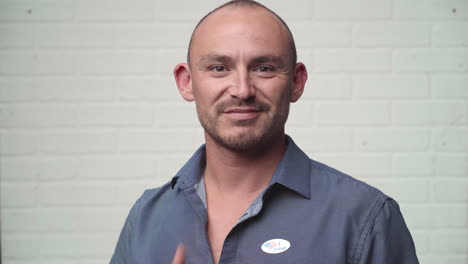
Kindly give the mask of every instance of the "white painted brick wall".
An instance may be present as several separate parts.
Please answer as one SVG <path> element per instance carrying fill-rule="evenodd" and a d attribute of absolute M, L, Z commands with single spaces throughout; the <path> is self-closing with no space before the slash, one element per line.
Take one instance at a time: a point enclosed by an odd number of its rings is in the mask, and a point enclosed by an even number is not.
<path fill-rule="evenodd" d="M 174 64 L 185 60 L 189 36 L 197 20 L 217 5 L 220 1 L 104 0 L 0 0 L 0 151 L 2 264 L 89 264 L 106 263 L 111 256 L 117 237 L 130 207 L 144 189 L 158 186 L 168 181 L 203 140 L 193 104 L 184 102 L 178 94 L 171 72 Z M 264 2 L 286 19 L 295 35 L 300 59 L 308 65 L 310 78 L 302 99 L 292 106 L 288 132 L 302 148 L 314 158 L 369 182 L 398 200 L 415 240 L 421 263 L 464 264 L 468 263 L 468 0 L 296 0 L 292 1 L 266 0 Z"/>

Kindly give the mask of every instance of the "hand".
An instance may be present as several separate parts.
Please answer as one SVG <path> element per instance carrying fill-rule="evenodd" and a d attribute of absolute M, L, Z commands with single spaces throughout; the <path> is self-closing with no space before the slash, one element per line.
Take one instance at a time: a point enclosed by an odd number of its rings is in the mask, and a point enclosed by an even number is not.
<path fill-rule="evenodd" d="M 177 248 L 172 261 L 171 264 L 184 264 L 185 262 L 185 250 L 183 244 L 180 244 Z"/>

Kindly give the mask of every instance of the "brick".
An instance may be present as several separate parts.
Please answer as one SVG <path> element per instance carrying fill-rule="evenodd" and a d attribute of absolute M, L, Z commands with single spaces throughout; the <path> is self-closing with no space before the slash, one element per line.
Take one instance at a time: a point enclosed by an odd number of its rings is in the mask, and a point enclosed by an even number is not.
<path fill-rule="evenodd" d="M 59 133 L 48 133 L 44 134 L 39 137 L 40 143 L 37 143 L 39 150 L 46 153 L 76 153 L 74 154 L 83 153 L 81 154 L 90 153 L 109 153 L 115 151 L 117 147 L 117 135 L 112 132 L 63 132 Z"/>
<path fill-rule="evenodd" d="M 145 181 L 145 183 L 134 183 L 122 185 L 116 185 L 116 197 L 114 201 L 116 205 L 121 205 L 127 207 L 132 206 L 135 202 L 142 194 L 145 190 L 158 187 L 160 185 L 156 185 L 152 182 Z M 167 177 L 165 182 L 171 181 L 171 178 Z"/>
<path fill-rule="evenodd" d="M 139 101 L 145 101 L 149 100 L 154 101 L 168 101 L 166 100 L 178 101 L 183 100 L 179 93 L 175 82 L 173 79 L 165 78 L 150 78 L 142 77 L 140 78 L 131 78 L 119 80 L 119 83 L 117 91 L 117 97 L 122 100 Z"/>
<path fill-rule="evenodd" d="M 70 158 L 51 158 L 47 159 L 42 159 L 38 161 L 38 166 L 36 172 L 40 180 L 63 180 L 70 179 L 75 177 L 77 173 L 77 160 Z"/>
<path fill-rule="evenodd" d="M 314 52 L 315 59 L 313 67 L 317 72 L 338 73 L 379 73 L 389 71 L 391 67 L 390 65 L 391 59 L 390 52 L 387 50 L 352 50 L 342 49 L 340 50 L 321 50 Z"/>
<path fill-rule="evenodd" d="M 369 0 L 357 0 L 353 1 L 339 0 L 317 0 L 315 3 L 315 16 L 320 19 L 348 19 L 371 20 L 378 19 L 389 18 L 391 14 L 391 4 L 389 0 L 379 0 L 375 1 Z"/>
<path fill-rule="evenodd" d="M 389 108 L 387 104 L 367 103 L 322 103 L 318 105 L 316 114 L 319 125 L 361 125 L 372 124 L 370 125 L 387 124 L 389 121 Z"/>
<path fill-rule="evenodd" d="M 158 171 L 157 175 L 158 175 L 157 179 L 160 180 L 160 184 L 155 184 L 159 186 L 163 183 L 167 181 L 176 175 L 176 174 L 189 159 L 191 157 L 192 153 L 188 153 L 184 155 L 174 155 L 170 156 L 166 155 L 163 155 L 158 158 Z"/>
<path fill-rule="evenodd" d="M 155 69 L 156 73 L 171 74 L 173 70 L 176 65 L 182 62 L 186 62 L 186 49 L 168 49 L 162 50 L 161 48 L 156 54 L 156 62 Z"/>
<path fill-rule="evenodd" d="M 430 257 L 426 257 L 428 258 L 427 260 L 420 258 L 418 259 L 422 262 L 420 263 L 435 264 L 466 264 L 468 261 L 468 255 L 442 255 L 438 254 L 440 255 L 433 255 Z"/>
<path fill-rule="evenodd" d="M 393 67 L 395 71 L 411 73 L 415 72 L 426 73 L 443 73 L 466 72 L 468 69 L 468 49 L 402 49 L 395 52 L 394 57 L 394 62 Z"/>
<path fill-rule="evenodd" d="M 428 263 L 421 260 L 421 255 L 424 254 L 430 253 L 430 233 L 429 235 L 427 231 L 418 231 L 410 230 L 411 232 L 412 237 L 415 244 L 416 251 L 418 256 L 418 260 L 422 263 Z"/>
<path fill-rule="evenodd" d="M 37 203 L 36 194 L 37 196 L 37 184 L 33 183 L 12 183 L 2 182 L 1 189 L 1 198 L 0 200 L 2 209 L 5 208 L 20 208 L 35 207 Z"/>
<path fill-rule="evenodd" d="M 194 23 L 200 19 L 210 11 L 218 6 L 210 1 L 198 1 L 196 2 L 188 0 L 181 0 L 177 5 L 169 4 L 164 2 L 156 1 L 156 9 L 155 13 L 158 20 L 167 21 L 190 21 Z M 195 24 L 192 25 L 195 27 Z"/>
<path fill-rule="evenodd" d="M 97 206 L 110 205 L 114 204 L 116 197 L 115 186 L 109 184 L 91 183 L 77 183 L 71 182 L 69 183 L 44 183 L 40 185 L 37 191 L 38 193 L 38 202 L 43 206 Z"/>
<path fill-rule="evenodd" d="M 2 247 L 4 247 L 5 257 L 19 256 L 24 257 L 78 257 L 82 258 L 97 257 L 108 257 L 113 251 L 115 245 L 111 242 L 111 238 L 107 235 L 90 234 L 82 235 L 47 235 L 10 238 L 3 240 Z"/>
<path fill-rule="evenodd" d="M 313 49 L 305 47 L 306 48 L 298 47 L 297 46 L 297 51 L 298 61 L 303 63 L 307 68 L 310 73 L 311 66 L 313 66 L 313 59 L 314 61 L 313 54 Z M 309 76 L 310 78 L 310 75 Z"/>
<path fill-rule="evenodd" d="M 295 104 L 291 104 L 290 107 L 290 111 L 287 123 L 288 123 L 288 126 L 295 127 L 302 127 L 309 126 L 313 123 L 315 118 L 314 115 L 314 106 L 312 103 L 308 102 L 300 102 L 302 103 Z"/>
<path fill-rule="evenodd" d="M 33 42 L 34 32 L 33 27 L 16 24 L 10 25 L 0 25 L 0 36 L 3 36 L 0 39 L 0 48 L 30 48 L 33 46 Z"/>
<path fill-rule="evenodd" d="M 468 120 L 467 113 L 468 115 L 466 103 L 445 102 L 420 102 L 416 102 L 394 103 L 392 107 L 392 118 L 395 123 L 406 125 L 455 125 L 464 123 Z"/>
<path fill-rule="evenodd" d="M 92 105 L 88 104 L 79 108 L 78 113 L 78 119 L 80 124 L 86 126 L 149 126 L 152 124 L 153 114 L 152 115 L 153 110 L 152 106 L 148 104 L 102 104 Z"/>
<path fill-rule="evenodd" d="M 194 103 L 188 103 L 184 101 L 179 103 L 162 103 L 157 105 L 155 111 L 155 124 L 159 127 L 199 127 L 199 120 L 196 113 L 196 108 Z"/>
<path fill-rule="evenodd" d="M 7 103 L 30 102 L 36 98 L 36 92 L 34 88 L 33 83 L 30 78 L 22 78 L 0 77 L 0 103 Z"/>
<path fill-rule="evenodd" d="M 400 209 L 405 219 L 405 221 L 409 229 L 412 230 L 419 228 L 424 228 L 424 229 L 432 227 L 431 218 L 433 214 L 433 208 L 425 205 L 424 206 L 412 204 L 408 204 L 402 203 L 404 204 L 400 204 Z"/>
<path fill-rule="evenodd" d="M 201 145 L 204 142 L 202 130 L 196 130 L 166 129 L 168 130 L 150 131 L 130 131 L 121 133 L 119 139 L 119 146 L 121 151 L 126 152 L 147 152 L 168 153 L 187 152 L 191 153 Z"/>
<path fill-rule="evenodd" d="M 108 179 L 115 180 L 122 179 L 151 178 L 157 175 L 158 170 L 157 161 L 153 159 L 139 157 L 113 157 L 111 158 L 86 158 L 80 159 L 78 167 L 78 177 L 81 179 L 93 179 L 97 180 Z"/>
<path fill-rule="evenodd" d="M 402 98 L 423 98 L 429 96 L 428 86 L 429 86 L 427 78 L 423 76 L 408 76 L 404 75 L 388 76 L 381 75 L 383 76 L 375 76 L 357 77 L 355 83 L 353 90 L 358 97 L 363 98 L 383 99 Z"/>
<path fill-rule="evenodd" d="M 0 21 L 55 21 L 70 20 L 73 15 L 73 2 L 70 0 L 4 0 L 0 2 Z"/>
<path fill-rule="evenodd" d="M 439 128 L 433 129 L 433 138 L 432 140 L 436 150 L 441 151 L 468 151 L 468 137 L 465 135 L 468 135 L 468 128 L 445 127 L 446 128 Z"/>
<path fill-rule="evenodd" d="M 68 179 L 73 178 L 76 174 L 76 162 L 74 159 L 64 158 L 53 158 L 47 159 L 43 158 L 39 159 L 35 158 L 3 158 L 1 165 L 2 179 L 15 181 L 20 180 L 35 180 L 39 179 L 44 180 L 54 179 L 52 180 L 63 179 Z"/>
<path fill-rule="evenodd" d="M 37 152 L 37 139 L 30 133 L 5 132 L 0 134 L 0 154 L 3 155 L 31 154 Z"/>
<path fill-rule="evenodd" d="M 308 81 L 308 84 L 304 91 L 304 93 L 301 100 L 308 99 L 344 99 L 351 98 L 351 79 L 348 77 L 343 77 L 337 76 L 329 77 L 313 75 Z"/>
<path fill-rule="evenodd" d="M 464 228 L 467 226 L 468 214 L 467 205 L 419 205 L 411 204 L 402 206 L 402 211 L 410 228 Z"/>
<path fill-rule="evenodd" d="M 414 23 L 408 23 L 372 22 L 359 24 L 357 25 L 353 32 L 353 44 L 358 47 L 412 47 L 429 46 L 430 42 L 430 24 Z"/>
<path fill-rule="evenodd" d="M 349 24 L 341 23 L 324 23 L 302 22 L 294 22 L 289 25 L 292 32 L 294 36 L 295 42 L 297 47 L 322 47 L 326 48 L 337 47 L 349 47 L 351 43 L 351 27 Z"/>
<path fill-rule="evenodd" d="M 339 130 L 323 128 L 289 128 L 289 125 L 286 130 L 289 135 L 293 137 L 295 141 L 304 151 L 309 152 L 318 151 L 322 152 L 339 151 L 339 152 L 346 151 L 350 151 L 352 148 L 352 131 L 349 129 L 343 129 Z"/>
<path fill-rule="evenodd" d="M 436 156 L 434 161 L 435 173 L 437 176 L 444 177 L 458 176 L 463 177 L 468 177 L 468 154 L 443 154 L 441 153 Z"/>
<path fill-rule="evenodd" d="M 413 177 L 414 176 L 423 176 L 427 177 L 432 175 L 433 170 L 434 158 L 431 154 L 423 153 L 425 154 L 413 153 L 403 154 L 394 154 L 392 160 L 392 175 L 405 175 Z"/>
<path fill-rule="evenodd" d="M 42 25 L 35 28 L 35 42 L 38 47 L 55 48 L 74 48 L 78 47 L 83 48 L 98 48 L 111 47 L 114 41 L 111 27 L 107 25 L 91 24 L 82 25 L 66 24 L 57 24 L 59 25 L 50 24 L 48 25 Z"/>
<path fill-rule="evenodd" d="M 374 129 L 357 129 L 355 136 L 355 146 L 357 150 L 364 151 L 423 151 L 428 149 L 430 138 L 430 136 L 428 129 L 410 128 L 376 128 Z"/>
<path fill-rule="evenodd" d="M 391 171 L 390 161 L 391 161 L 390 157 L 385 154 L 370 154 L 358 153 L 356 154 L 320 154 L 313 158 L 330 166 L 338 169 L 356 178 L 360 178 L 364 177 L 369 178 L 386 176 L 390 175 Z"/>
<path fill-rule="evenodd" d="M 451 75 L 445 76 L 441 76 L 437 75 L 432 77 L 431 80 L 432 95 L 437 98 L 446 98 L 455 99 L 468 98 L 468 79 L 461 76 L 455 76 Z"/>
<path fill-rule="evenodd" d="M 114 31 L 115 42 L 118 47 L 129 48 L 150 48 L 154 47 L 165 48 L 187 48 L 194 25 L 191 23 L 176 23 L 140 24 L 125 24 L 116 26 Z"/>
<path fill-rule="evenodd" d="M 282 17 L 288 21 L 297 20 L 302 20 L 312 18 L 313 10 L 313 2 L 306 0 L 296 0 L 293 5 L 285 5 L 285 2 L 281 0 L 270 0 L 265 3 L 267 6 L 269 8 Z"/>
<path fill-rule="evenodd" d="M 44 77 L 32 79 L 38 98 L 42 101 L 105 101 L 112 100 L 114 96 L 114 87 L 119 84 L 119 80 L 115 78 L 106 78 L 98 77 L 94 78 L 84 77 Z"/>
<path fill-rule="evenodd" d="M 453 205 L 440 205 L 442 206 L 437 205 L 432 208 L 432 212 L 430 215 L 431 222 L 433 227 L 444 228 L 466 228 L 468 225 L 468 208 L 466 204 L 461 206 Z"/>
<path fill-rule="evenodd" d="M 468 3 L 464 0 L 414 0 L 410 2 L 403 0 L 396 0 L 393 5 L 394 7 L 394 12 L 397 18 L 404 19 L 462 19 L 468 17 L 468 12 L 466 11 L 468 7 Z"/>
<path fill-rule="evenodd" d="M 127 21 L 131 20 L 146 21 L 154 18 L 154 2 L 150 0 L 136 0 L 131 2 L 123 0 L 80 0 L 75 3 L 75 18 L 82 21 Z"/>
<path fill-rule="evenodd" d="M 62 105 L 58 106 L 44 105 L 37 105 L 33 106 L 11 107 L 4 107 L 0 108 L 0 127 L 14 128 L 17 127 L 65 127 L 74 125 L 77 119 L 76 114 L 76 108 L 71 106 Z"/>
<path fill-rule="evenodd" d="M 2 218 L 2 225 L 3 229 L 6 233 L 21 232 L 25 233 L 42 232 L 56 233 L 61 232 L 93 232 L 120 231 L 128 211 L 127 209 L 110 209 L 100 208 L 96 209 L 90 208 L 57 208 L 40 208 L 42 209 L 16 210 L 18 209 L 3 211 Z M 121 221 L 115 221 L 119 219 Z"/>
<path fill-rule="evenodd" d="M 154 53 L 151 51 L 128 51 L 116 52 L 105 51 L 101 52 L 87 52 L 77 55 L 77 71 L 81 73 L 90 74 L 143 74 L 154 73 L 155 69 L 157 66 Z"/>
<path fill-rule="evenodd" d="M 437 232 L 433 235 L 432 240 L 433 247 L 435 252 L 441 253 L 464 254 L 468 253 L 468 240 L 466 239 L 468 236 L 468 231 L 464 230 L 452 230 L 448 231 L 441 232 L 441 231 Z"/>
<path fill-rule="evenodd" d="M 429 186 L 427 182 L 419 180 L 390 180 L 383 180 L 376 178 L 374 179 L 366 179 L 367 182 L 383 191 L 385 193 L 399 202 L 403 203 L 408 202 L 408 203 L 421 202 L 427 202 L 429 195 Z"/>
<path fill-rule="evenodd" d="M 75 70 L 76 54 L 69 52 L 53 51 L 55 52 L 45 52 L 39 51 L 37 52 L 16 52 L 0 53 L 0 73 L 7 74 L 25 74 L 29 75 L 48 74 L 72 74 Z"/>
<path fill-rule="evenodd" d="M 468 201 L 468 181 L 460 179 L 461 180 L 449 180 L 433 182 L 433 193 L 434 197 L 437 202 L 465 203 Z"/>
<path fill-rule="evenodd" d="M 20 180 L 34 180 L 38 178 L 36 172 L 37 164 L 37 160 L 26 158 L 11 158 L 3 157 L 0 161 L 0 176 L 2 181 L 9 180 L 19 181 Z"/>
<path fill-rule="evenodd" d="M 432 33 L 432 39 L 435 46 L 442 47 L 467 46 L 468 46 L 468 23 L 446 22 L 448 23 L 441 23 L 434 26 Z"/>

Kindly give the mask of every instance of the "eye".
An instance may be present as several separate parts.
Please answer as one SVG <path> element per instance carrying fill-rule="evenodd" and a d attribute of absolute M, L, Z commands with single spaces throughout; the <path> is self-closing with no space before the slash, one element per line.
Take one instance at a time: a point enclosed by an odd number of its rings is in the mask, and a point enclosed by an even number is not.
<path fill-rule="evenodd" d="M 210 70 L 214 72 L 222 72 L 227 70 L 227 68 L 223 66 L 217 65 L 218 66 L 214 66 L 210 67 Z"/>
<path fill-rule="evenodd" d="M 263 72 L 269 72 L 274 71 L 274 68 L 269 66 L 260 66 L 256 68 L 255 67 L 254 71 Z"/>

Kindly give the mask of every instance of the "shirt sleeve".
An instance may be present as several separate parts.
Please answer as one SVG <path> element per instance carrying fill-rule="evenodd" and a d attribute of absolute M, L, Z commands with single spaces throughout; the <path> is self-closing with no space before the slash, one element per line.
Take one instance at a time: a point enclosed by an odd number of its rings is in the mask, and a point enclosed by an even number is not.
<path fill-rule="evenodd" d="M 132 256 L 132 252 L 131 248 L 133 243 L 131 243 L 134 223 L 138 213 L 139 209 L 140 199 L 138 199 L 131 209 L 129 214 L 122 229 L 113 255 L 110 261 L 110 264 L 129 264 L 134 263 Z"/>
<path fill-rule="evenodd" d="M 362 250 L 360 257 L 356 263 L 363 264 L 418 264 L 414 243 L 410 233 L 406 225 L 397 203 L 391 199 L 387 199 L 376 216 L 365 238 Z"/>

